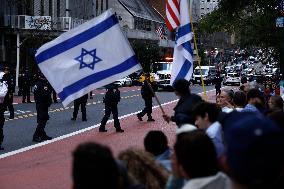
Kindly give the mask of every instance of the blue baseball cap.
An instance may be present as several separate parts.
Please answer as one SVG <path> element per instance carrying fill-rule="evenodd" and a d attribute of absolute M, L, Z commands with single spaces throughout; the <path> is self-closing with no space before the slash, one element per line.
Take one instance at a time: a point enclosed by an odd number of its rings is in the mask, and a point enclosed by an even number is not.
<path fill-rule="evenodd" d="M 232 177 L 238 182 L 246 186 L 254 188 L 260 186 L 270 186 L 269 189 L 273 184 L 277 183 L 277 178 L 279 178 L 284 166 L 284 137 L 283 133 L 280 129 L 274 122 L 260 114 L 245 112 L 234 112 L 230 113 L 224 121 L 223 119 L 224 137 L 227 147 L 226 154 Z"/>

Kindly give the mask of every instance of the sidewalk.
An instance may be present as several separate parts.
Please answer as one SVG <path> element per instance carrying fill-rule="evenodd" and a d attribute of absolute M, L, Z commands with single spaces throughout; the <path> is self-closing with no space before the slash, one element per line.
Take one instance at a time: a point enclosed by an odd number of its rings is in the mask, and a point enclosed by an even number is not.
<path fill-rule="evenodd" d="M 27 189 L 53 189 L 72 188 L 71 172 L 72 156 L 72 152 L 78 144 L 88 141 L 95 141 L 109 146 L 112 150 L 115 156 L 121 151 L 131 147 L 143 148 L 143 140 L 147 132 L 151 130 L 162 130 L 167 135 L 170 147 L 175 143 L 175 133 L 176 127 L 174 123 L 167 124 L 162 118 L 162 114 L 159 108 L 155 108 L 153 111 L 153 117 L 156 121 L 154 122 L 138 121 L 136 115 L 137 112 L 124 116 L 120 118 L 122 128 L 126 131 L 123 133 L 116 133 L 112 123 L 108 123 L 106 129 L 108 129 L 108 133 L 98 133 L 98 125 L 67 135 L 55 139 L 51 141 L 41 143 L 19 150 L 16 152 L 0 156 L 0 177 L 1 189 L 16 189 L 20 188 Z M 177 101 L 173 101 L 163 106 L 167 115 L 172 115 Z M 215 90 L 208 92 L 208 99 L 214 99 L 215 94 Z M 12 155 L 3 158 L 3 156 Z"/>

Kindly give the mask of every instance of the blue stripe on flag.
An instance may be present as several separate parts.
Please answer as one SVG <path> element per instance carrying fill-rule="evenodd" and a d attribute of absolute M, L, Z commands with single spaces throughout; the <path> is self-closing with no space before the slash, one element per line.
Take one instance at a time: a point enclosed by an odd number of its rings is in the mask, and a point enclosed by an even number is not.
<path fill-rule="evenodd" d="M 190 41 L 188 41 L 182 44 L 182 45 L 184 49 L 186 49 L 193 57 L 193 52 Z"/>
<path fill-rule="evenodd" d="M 121 73 L 129 69 L 130 69 L 138 64 L 138 61 L 135 55 L 118 65 L 109 69 L 98 72 L 94 74 L 88 76 L 64 88 L 63 91 L 58 94 L 61 100 L 63 101 L 69 96 L 92 84 L 96 84 L 95 83 L 117 74 Z"/>
<path fill-rule="evenodd" d="M 190 61 L 186 60 L 185 61 L 183 64 L 183 65 L 180 70 L 176 77 L 174 82 L 173 83 L 178 80 L 180 79 L 184 79 L 188 73 L 192 65 L 192 63 Z"/>
<path fill-rule="evenodd" d="M 107 30 L 118 23 L 117 18 L 113 15 L 108 18 L 100 23 L 89 29 L 85 31 L 54 46 L 42 52 L 36 56 L 36 60 L 38 64 L 39 64 L 51 58 L 68 50 L 91 39 L 106 31 Z"/>
<path fill-rule="evenodd" d="M 191 24 L 189 23 L 183 26 L 179 27 L 176 39 L 176 41 L 180 38 L 186 35 L 187 34 L 188 34 L 192 32 L 191 28 Z"/>

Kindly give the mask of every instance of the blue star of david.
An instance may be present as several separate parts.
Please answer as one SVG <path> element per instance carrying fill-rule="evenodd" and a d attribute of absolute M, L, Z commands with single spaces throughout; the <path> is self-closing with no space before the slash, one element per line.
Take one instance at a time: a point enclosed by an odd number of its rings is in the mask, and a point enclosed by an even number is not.
<path fill-rule="evenodd" d="M 95 64 L 103 60 L 101 59 L 100 58 L 96 56 L 96 49 L 89 51 L 83 48 L 82 47 L 81 53 L 82 54 L 74 59 L 77 60 L 80 64 L 80 68 L 78 69 L 82 69 L 86 67 L 87 67 L 93 70 L 94 70 Z M 92 60 L 87 60 L 87 56 L 85 55 L 90 55 L 92 58 Z M 85 60 L 84 58 L 85 56 Z"/>

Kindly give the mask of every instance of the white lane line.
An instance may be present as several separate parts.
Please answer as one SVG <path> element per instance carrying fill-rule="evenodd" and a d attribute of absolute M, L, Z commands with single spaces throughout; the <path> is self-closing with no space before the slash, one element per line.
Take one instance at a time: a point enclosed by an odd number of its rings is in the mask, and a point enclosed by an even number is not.
<path fill-rule="evenodd" d="M 94 125 L 87 128 L 76 131 L 65 135 L 60 136 L 48 141 L 46 141 L 29 146 L 25 147 L 0 155 L 0 159 L 2 159 L 11 156 L 28 151 L 33 149 L 47 145 L 55 142 L 60 141 L 67 138 L 89 131 L 96 128 L 100 126 L 100 122 L 99 124 Z M 141 111 L 140 109 L 139 111 L 125 115 L 119 117 L 119 119 L 121 119 L 129 117 L 133 115 L 135 115 Z M 178 101 L 178 99 L 162 104 L 162 106 L 168 105 L 174 103 Z M 110 120 L 106 123 L 110 123 L 114 121 L 113 118 L 112 120 Z M 153 109 L 155 109 L 159 107 L 160 106 L 154 106 Z M 213 91 L 213 89 L 208 91 Z M 202 94 L 202 92 L 197 94 Z"/>
<path fill-rule="evenodd" d="M 1 159 L 18 154 L 24 152 L 40 147 L 65 139 L 71 137 L 85 132 L 96 128 L 100 126 L 100 122 L 99 124 L 94 125 L 87 128 L 76 131 L 69 134 L 64 135 L 53 139 L 48 141 L 46 141 L 29 146 L 13 151 L 0 155 L 0 159 Z M 139 111 L 125 115 L 119 117 L 119 119 L 121 119 L 126 118 L 130 116 L 135 115 L 141 111 L 139 109 Z M 162 104 L 162 106 L 164 106 L 178 101 L 179 100 L 175 100 L 173 101 L 172 101 Z M 110 123 L 114 121 L 113 118 L 112 120 L 110 120 L 106 123 Z M 160 106 L 154 106 L 153 109 L 155 109 L 159 107 Z"/>

